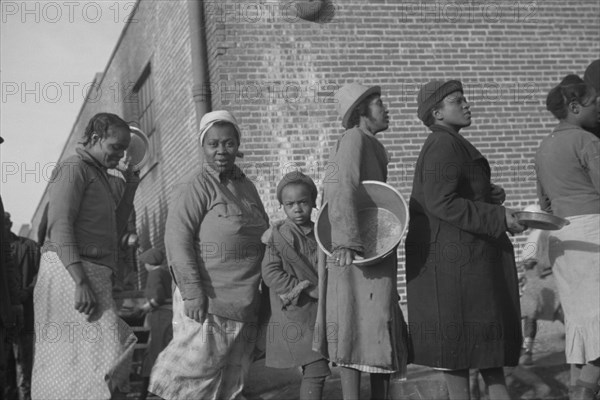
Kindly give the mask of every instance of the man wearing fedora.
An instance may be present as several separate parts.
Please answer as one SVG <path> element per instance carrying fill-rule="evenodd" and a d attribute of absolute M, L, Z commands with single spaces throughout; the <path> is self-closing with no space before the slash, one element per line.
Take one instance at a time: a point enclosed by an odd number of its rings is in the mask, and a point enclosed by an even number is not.
<path fill-rule="evenodd" d="M 363 256 L 364 246 L 360 238 L 356 202 L 356 192 L 361 181 L 367 180 L 386 181 L 389 158 L 385 148 L 375 135 L 389 128 L 388 112 L 381 98 L 380 86 L 367 87 L 357 83 L 344 85 L 336 94 L 337 107 L 342 120 L 342 125 L 346 130 L 332 149 L 329 165 L 333 165 L 337 173 L 324 182 L 324 198 L 328 202 L 332 234 L 333 256 L 327 259 L 322 252 L 319 258 L 319 306 L 314 348 L 341 368 L 342 393 L 345 400 L 360 398 L 360 372 L 371 373 L 371 399 L 384 399 L 388 397 L 390 375 L 405 376 L 407 355 L 406 344 L 406 326 L 399 305 L 396 285 L 397 273 L 397 258 L 395 250 L 377 264 L 366 267 L 353 264 L 354 260 Z M 336 327 L 335 332 L 331 332 L 324 327 Z"/>

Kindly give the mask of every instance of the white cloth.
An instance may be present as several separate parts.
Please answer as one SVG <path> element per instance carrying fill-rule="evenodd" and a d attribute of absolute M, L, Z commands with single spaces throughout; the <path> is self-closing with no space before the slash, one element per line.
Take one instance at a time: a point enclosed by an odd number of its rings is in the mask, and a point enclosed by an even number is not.
<path fill-rule="evenodd" d="M 204 137 L 207 131 L 217 122 L 228 122 L 232 124 L 235 128 L 238 134 L 238 139 L 242 140 L 241 139 L 241 131 L 237 122 L 234 116 L 229 112 L 225 110 L 219 110 L 207 113 L 201 118 L 199 130 L 199 142 L 201 146 L 203 143 Z"/>
<path fill-rule="evenodd" d="M 34 291 L 34 308 L 36 335 L 32 381 L 32 399 L 48 400 L 87 399 L 109 399 L 115 390 L 127 391 L 131 362 L 135 344 L 137 340 L 131 329 L 116 313 L 115 303 L 112 297 L 112 270 L 108 267 L 83 261 L 83 267 L 97 300 L 97 308 L 90 321 L 74 308 L 75 283 L 55 252 L 45 252 L 42 256 L 36 285 Z"/>
<path fill-rule="evenodd" d="M 566 334 L 565 349 L 567 363 L 574 364 L 584 364 L 600 358 L 600 214 L 592 214 L 569 217 L 570 224 L 557 231 L 551 233 L 551 238 L 557 239 L 550 245 L 550 259 L 553 263 L 553 269 L 564 313 Z"/>
<path fill-rule="evenodd" d="M 178 287 L 173 294 L 173 339 L 159 356 L 152 370 L 149 391 L 167 400 L 224 400 L 243 399 L 242 392 L 252 359 L 252 355 L 258 336 L 257 324 L 240 322 L 209 314 L 203 324 L 198 323 L 185 315 L 181 294 Z"/>

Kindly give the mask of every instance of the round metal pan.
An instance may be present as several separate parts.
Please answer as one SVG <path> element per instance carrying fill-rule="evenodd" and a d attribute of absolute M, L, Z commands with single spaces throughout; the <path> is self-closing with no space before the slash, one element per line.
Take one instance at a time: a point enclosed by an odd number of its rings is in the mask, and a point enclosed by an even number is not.
<path fill-rule="evenodd" d="M 570 223 L 567 219 L 559 217 L 543 212 L 521 211 L 514 214 L 520 224 L 524 225 L 530 228 L 538 229 L 543 230 L 558 230 Z"/>

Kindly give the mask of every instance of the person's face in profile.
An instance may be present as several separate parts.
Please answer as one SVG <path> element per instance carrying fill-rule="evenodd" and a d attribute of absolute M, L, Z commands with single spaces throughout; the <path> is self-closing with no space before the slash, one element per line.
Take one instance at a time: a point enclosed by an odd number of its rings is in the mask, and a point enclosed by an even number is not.
<path fill-rule="evenodd" d="M 439 108 L 433 112 L 437 124 L 443 125 L 451 128 L 457 130 L 464 127 L 467 127 L 471 125 L 471 116 L 470 105 L 464 95 L 461 91 L 456 91 L 447 95 L 442 101 Z"/>
<path fill-rule="evenodd" d="M 91 155 L 105 167 L 109 169 L 117 167 L 131 141 L 131 134 L 129 129 L 123 127 L 111 126 L 108 129 L 104 138 L 95 133 L 92 136 L 91 146 L 88 151 Z"/>
<path fill-rule="evenodd" d="M 375 95 L 370 98 L 368 105 L 367 118 L 367 124 L 370 131 L 374 134 L 388 129 L 389 125 L 389 116 L 388 111 L 380 96 L 381 95 Z"/>

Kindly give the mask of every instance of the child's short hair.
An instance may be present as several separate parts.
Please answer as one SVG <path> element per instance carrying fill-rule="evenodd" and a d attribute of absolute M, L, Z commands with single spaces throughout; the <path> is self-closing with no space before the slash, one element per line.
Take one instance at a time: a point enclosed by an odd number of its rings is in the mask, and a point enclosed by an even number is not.
<path fill-rule="evenodd" d="M 318 192 L 317 188 L 313 180 L 308 176 L 299 171 L 293 171 L 285 175 L 279 183 L 277 187 L 277 198 L 281 205 L 282 203 L 282 192 L 285 186 L 292 184 L 302 184 L 306 185 L 309 189 L 311 193 L 311 198 L 313 205 L 316 205 L 316 200 Z"/>

